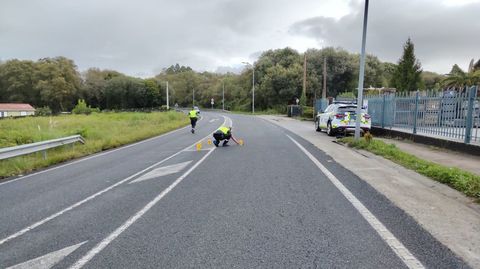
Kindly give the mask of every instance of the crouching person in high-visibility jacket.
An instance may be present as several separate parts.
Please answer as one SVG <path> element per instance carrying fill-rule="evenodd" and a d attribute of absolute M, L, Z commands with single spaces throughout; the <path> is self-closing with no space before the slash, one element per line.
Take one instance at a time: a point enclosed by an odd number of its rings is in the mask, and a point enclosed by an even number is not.
<path fill-rule="evenodd" d="M 228 146 L 228 143 L 231 138 L 236 144 L 240 144 L 239 143 L 232 135 L 232 131 L 231 133 L 232 127 L 221 126 L 213 135 L 213 137 L 215 140 L 213 142 L 216 147 L 218 147 L 220 143 L 220 141 L 223 141 L 223 146 Z"/>

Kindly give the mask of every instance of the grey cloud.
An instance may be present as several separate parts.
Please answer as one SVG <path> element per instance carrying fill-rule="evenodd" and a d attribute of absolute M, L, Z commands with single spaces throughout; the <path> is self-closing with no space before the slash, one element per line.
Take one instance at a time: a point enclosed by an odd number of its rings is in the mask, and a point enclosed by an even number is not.
<path fill-rule="evenodd" d="M 93 66 L 116 69 L 129 74 L 143 74 L 147 71 L 152 72 L 175 63 L 190 65 L 197 69 L 215 69 L 214 58 L 222 58 L 249 52 L 249 38 L 239 38 L 238 31 L 248 36 L 251 26 L 241 26 L 240 20 L 231 20 L 230 24 L 226 24 L 229 16 L 220 10 L 226 5 L 231 5 L 229 12 L 237 16 L 247 18 L 251 15 L 246 8 L 241 11 L 235 1 L 155 1 L 151 0 L 137 1 L 98 1 L 94 0 L 72 1 L 48 0 L 43 1 L 7 0 L 0 10 L 0 44 L 1 58 L 35 59 L 60 55 L 74 59 L 81 68 Z M 219 23 L 223 17 L 224 23 Z"/>
<path fill-rule="evenodd" d="M 234 65 L 241 59 L 252 60 L 258 57 L 258 51 L 288 46 L 301 46 L 306 39 L 316 38 L 320 41 L 326 39 L 330 44 L 356 50 L 360 42 L 359 25 L 360 15 L 355 13 L 337 20 L 322 17 L 305 20 L 297 23 L 287 32 L 289 25 L 308 16 L 340 10 L 345 8 L 345 1 L 331 0 L 299 0 L 294 3 L 289 0 L 210 0 L 206 1 L 190 0 L 67 0 L 0 0 L 0 59 L 4 60 L 12 58 L 35 59 L 62 55 L 73 59 L 82 70 L 91 67 L 114 69 L 127 74 L 144 76 L 151 75 L 172 64 L 188 65 L 197 70 L 216 70 L 219 66 Z M 438 27 L 450 35 L 449 42 L 441 42 L 436 33 L 428 38 L 429 31 L 416 25 L 415 21 L 400 25 L 394 23 L 405 19 L 416 20 L 416 16 L 408 16 L 402 12 L 410 12 L 414 4 L 393 0 L 402 7 L 396 11 L 377 12 L 390 7 L 386 0 L 372 2 L 372 22 L 369 32 L 368 50 L 388 60 L 396 61 L 401 51 L 401 45 L 410 34 L 418 48 L 420 58 L 426 66 L 428 57 L 452 47 L 464 43 L 451 59 L 445 56 L 441 58 L 449 64 L 464 54 L 467 59 L 473 57 L 471 50 L 479 36 L 472 35 L 471 42 L 467 44 L 464 32 L 478 28 L 474 10 L 478 11 L 478 4 L 453 10 L 429 7 L 439 5 L 430 0 L 418 1 L 425 11 L 418 15 L 418 21 L 428 21 L 429 27 L 440 20 Z M 424 37 L 436 46 L 425 49 L 422 45 Z M 361 9 L 359 1 L 351 1 L 350 10 Z M 441 17 L 458 23 L 441 23 Z M 391 28 L 395 26 L 392 30 L 375 29 L 384 25 Z M 451 25 L 457 25 L 462 31 L 455 31 Z M 408 26 L 415 26 L 415 31 L 409 31 Z M 392 19 L 390 26 L 383 21 Z"/>
<path fill-rule="evenodd" d="M 411 37 L 416 47 L 416 54 L 421 61 L 425 69 L 440 72 L 448 72 L 453 64 L 457 63 L 462 66 L 466 66 L 471 58 L 480 58 L 480 36 L 477 31 L 480 27 L 480 21 L 478 17 L 480 6 L 479 2 L 456 6 L 446 6 L 434 0 L 416 1 L 391 0 L 387 1 L 370 1 L 367 38 L 367 52 L 374 54 L 387 61 L 396 62 L 402 53 L 402 46 L 408 37 Z M 297 22 L 290 27 L 290 33 L 312 37 L 330 46 L 339 46 L 355 52 L 360 52 L 363 12 L 363 1 L 351 1 L 351 13 L 339 19 L 324 17 L 316 17 Z"/>

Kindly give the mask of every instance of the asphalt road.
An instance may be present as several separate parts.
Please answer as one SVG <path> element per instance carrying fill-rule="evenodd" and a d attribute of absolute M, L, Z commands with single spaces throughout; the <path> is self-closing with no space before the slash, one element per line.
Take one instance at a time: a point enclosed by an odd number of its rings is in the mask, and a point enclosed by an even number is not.
<path fill-rule="evenodd" d="M 314 146 L 292 133 L 258 118 L 248 116 L 202 112 L 204 117 L 198 124 L 196 133 L 192 134 L 186 128 L 130 146 L 100 154 L 0 184 L 0 268 L 178 268 L 458 268 L 469 268 L 466 264 L 437 241 L 411 218 L 368 185 Z M 215 147 L 206 143 L 212 132 L 224 122 L 233 124 L 233 135 L 244 140 L 245 146 Z M 202 139 L 202 150 L 197 150 L 196 143 Z"/>

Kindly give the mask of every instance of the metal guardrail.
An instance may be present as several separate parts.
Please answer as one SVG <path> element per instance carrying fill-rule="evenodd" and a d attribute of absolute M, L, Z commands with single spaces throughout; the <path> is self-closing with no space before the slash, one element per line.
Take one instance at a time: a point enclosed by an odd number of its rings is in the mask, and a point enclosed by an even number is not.
<path fill-rule="evenodd" d="M 44 141 L 33 143 L 16 146 L 3 148 L 0 148 L 0 160 L 11 158 L 24 155 L 41 151 L 43 151 L 43 157 L 46 158 L 46 150 L 64 145 L 71 144 L 78 142 L 84 144 L 85 142 L 81 135 L 74 135 L 67 137 L 61 138 Z"/>

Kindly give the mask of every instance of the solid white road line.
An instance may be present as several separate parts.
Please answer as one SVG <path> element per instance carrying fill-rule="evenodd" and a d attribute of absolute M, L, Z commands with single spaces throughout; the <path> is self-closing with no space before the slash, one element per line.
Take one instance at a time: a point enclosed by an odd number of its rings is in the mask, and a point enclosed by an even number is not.
<path fill-rule="evenodd" d="M 153 170 L 147 173 L 128 183 L 129 184 L 135 183 L 148 180 L 151 179 L 156 178 L 167 175 L 178 173 L 191 163 L 193 161 L 188 161 L 184 162 L 172 165 L 160 167 Z"/>
<path fill-rule="evenodd" d="M 151 201 L 143 208 L 134 215 L 98 244 L 79 260 L 69 268 L 73 269 L 78 269 L 83 267 L 87 263 L 96 255 L 101 251 L 121 234 L 129 227 L 133 224 L 157 203 L 180 183 L 185 178 L 205 160 L 216 148 L 212 148 L 208 153 L 203 156 L 200 160 L 182 175 L 177 179 L 168 187 L 164 190 Z"/>
<path fill-rule="evenodd" d="M 409 268 L 420 269 L 425 268 L 408 249 L 385 227 L 363 204 L 342 184 L 339 180 L 308 151 L 294 139 L 288 135 L 286 136 L 295 143 L 309 158 L 327 177 L 334 185 L 356 209 L 362 216 L 380 236 L 393 251 L 405 264 Z"/>
<path fill-rule="evenodd" d="M 162 160 L 124 179 L 86 198 L 58 212 L 31 225 L 23 229 L 0 240 L 0 245 L 1 245 L 15 238 L 20 236 L 37 227 L 44 224 L 49 221 L 56 218 L 73 209 L 87 202 L 120 185 L 145 172 L 176 156 L 186 150 L 187 150 L 203 140 L 204 139 L 210 135 L 208 135 L 193 144 Z M 224 124 L 227 119 L 225 116 Z"/>
<path fill-rule="evenodd" d="M 84 242 L 55 251 L 34 259 L 6 268 L 7 269 L 29 269 L 33 268 L 38 269 L 47 269 L 51 268 L 65 257 L 73 252 L 88 241 L 84 241 Z"/>

